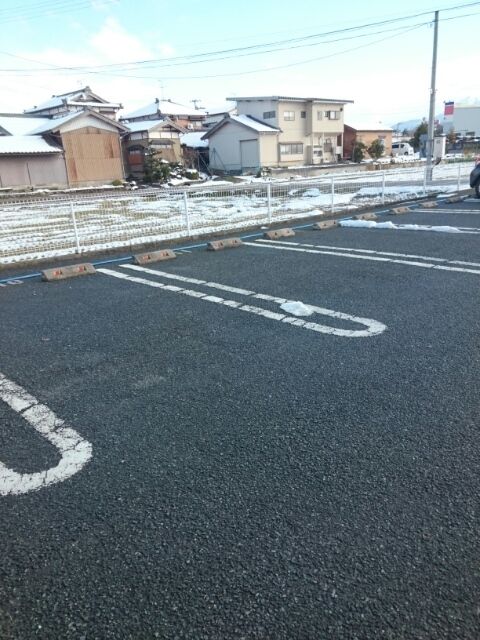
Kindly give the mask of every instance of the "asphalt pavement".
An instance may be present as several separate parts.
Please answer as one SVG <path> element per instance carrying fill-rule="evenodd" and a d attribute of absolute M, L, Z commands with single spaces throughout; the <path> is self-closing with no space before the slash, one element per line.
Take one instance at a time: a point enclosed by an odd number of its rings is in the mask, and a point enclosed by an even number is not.
<path fill-rule="evenodd" d="M 0 463 L 0 636 L 1 640 L 242 639 L 475 640 L 480 630 L 480 552 L 479 335 L 480 233 L 340 228 L 326 232 L 306 230 L 272 244 L 253 239 L 241 248 L 222 252 L 190 251 L 141 271 L 126 265 L 107 265 L 95 275 L 50 284 L 35 279 L 0 289 Z M 403 224 L 480 228 L 480 202 L 472 199 L 427 212 L 384 218 Z M 312 315 L 298 318 L 281 309 L 285 299 L 316 307 Z M 43 483 L 31 490 L 29 483 L 41 475 Z M 72 464 L 63 463 L 75 451 Z"/>

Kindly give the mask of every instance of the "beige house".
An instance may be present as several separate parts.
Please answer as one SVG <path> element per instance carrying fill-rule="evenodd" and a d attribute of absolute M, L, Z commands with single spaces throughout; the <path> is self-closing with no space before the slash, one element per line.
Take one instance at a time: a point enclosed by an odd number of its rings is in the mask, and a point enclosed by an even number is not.
<path fill-rule="evenodd" d="M 276 157 L 268 163 L 260 166 L 278 166 L 307 165 L 337 162 L 343 156 L 344 106 L 354 101 L 322 98 L 308 98 L 281 96 L 264 96 L 262 97 L 246 97 L 226 98 L 237 102 L 238 115 L 247 115 L 278 129 Z"/>
<path fill-rule="evenodd" d="M 353 124 L 345 125 L 344 134 L 344 158 L 352 158 L 354 145 L 358 142 L 364 143 L 367 148 L 371 145 L 373 141 L 378 139 L 382 142 L 384 149 L 384 155 L 390 156 L 392 152 L 392 136 L 393 130 L 380 124 L 357 123 Z"/>
<path fill-rule="evenodd" d="M 248 115 L 232 115 L 225 118 L 205 132 L 201 139 L 208 140 L 209 150 L 209 166 L 211 171 L 225 173 L 240 173 L 244 171 L 254 172 L 261 167 L 277 165 L 278 141 L 279 129 Z"/>

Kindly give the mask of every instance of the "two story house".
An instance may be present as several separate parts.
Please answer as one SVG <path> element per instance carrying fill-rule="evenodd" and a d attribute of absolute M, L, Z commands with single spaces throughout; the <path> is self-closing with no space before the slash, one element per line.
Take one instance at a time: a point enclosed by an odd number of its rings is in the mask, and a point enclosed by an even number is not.
<path fill-rule="evenodd" d="M 280 96 L 263 96 L 259 97 L 239 97 L 226 99 L 236 101 L 238 116 L 245 116 L 264 124 L 276 131 L 275 153 L 269 153 L 267 161 L 260 161 L 261 155 L 259 147 L 257 167 L 307 165 L 337 162 L 343 154 L 344 106 L 354 101 L 341 99 Z M 229 136 L 232 144 L 240 146 L 240 141 L 224 126 L 219 123 L 204 135 L 209 141 L 211 162 L 215 160 L 217 147 L 223 147 L 219 137 Z M 253 168 L 244 165 L 239 150 L 236 165 L 229 170 L 243 170 Z M 253 143 L 249 157 L 249 165 L 253 164 Z M 222 170 L 221 162 L 218 167 L 211 165 L 213 170 Z M 236 122 L 230 117 L 231 125 Z"/>
<path fill-rule="evenodd" d="M 89 86 L 66 93 L 57 95 L 52 95 L 50 99 L 24 111 L 26 115 L 34 117 L 57 117 L 84 110 L 90 110 L 115 120 L 118 112 L 123 106 L 119 103 L 113 103 L 106 100 L 93 92 Z"/>

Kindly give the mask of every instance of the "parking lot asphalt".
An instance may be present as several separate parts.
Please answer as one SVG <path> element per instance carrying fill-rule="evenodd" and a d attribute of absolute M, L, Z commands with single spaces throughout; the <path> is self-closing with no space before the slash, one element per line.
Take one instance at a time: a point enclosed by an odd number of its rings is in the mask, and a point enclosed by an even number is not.
<path fill-rule="evenodd" d="M 480 629 L 479 452 L 479 332 L 480 235 L 381 229 L 340 228 L 327 232 L 304 231 L 273 244 L 252 239 L 244 248 L 221 252 L 192 251 L 140 271 L 125 265 L 107 266 L 92 276 L 50 284 L 34 280 L 0 289 L 1 348 L 0 411 L 0 463 L 0 507 L 3 525 L 0 540 L 0 635 L 1 639 L 231 639 L 473 639 Z M 28 490 L 27 476 L 20 476 L 14 492 L 4 481 L 10 471 L 31 475 L 59 465 L 69 455 L 58 446 L 59 419 L 74 431 L 75 447 L 87 444 L 92 453 L 34 491 Z M 478 200 L 449 205 L 451 212 L 414 213 L 388 218 L 397 223 L 461 226 L 480 227 L 476 215 L 455 211 L 478 212 Z M 316 313 L 298 320 L 280 307 L 286 299 L 316 306 Z"/>

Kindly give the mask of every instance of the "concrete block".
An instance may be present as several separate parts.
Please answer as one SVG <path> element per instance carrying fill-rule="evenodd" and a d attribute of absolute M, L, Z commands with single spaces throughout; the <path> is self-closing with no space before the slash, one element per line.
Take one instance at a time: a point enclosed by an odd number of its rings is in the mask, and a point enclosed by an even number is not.
<path fill-rule="evenodd" d="M 141 254 L 134 255 L 134 264 L 141 265 L 172 259 L 177 258 L 176 254 L 170 249 L 163 249 Z"/>
<path fill-rule="evenodd" d="M 398 207 L 392 208 L 390 213 L 393 215 L 399 215 L 408 213 L 412 211 L 409 207 L 403 206 Z"/>
<path fill-rule="evenodd" d="M 289 228 L 281 228 L 283 229 L 270 230 L 264 233 L 264 237 L 268 238 L 269 239 L 277 239 L 283 237 L 288 237 L 295 236 L 295 232 L 293 229 Z"/>
<path fill-rule="evenodd" d="M 438 203 L 435 201 L 425 201 L 427 202 L 419 203 L 419 207 L 422 208 L 434 208 L 438 207 Z"/>
<path fill-rule="evenodd" d="M 229 238 L 227 239 L 219 240 L 215 240 L 208 242 L 207 246 L 207 250 L 212 251 L 217 251 L 226 249 L 239 247 L 243 245 L 242 241 L 238 238 Z"/>
<path fill-rule="evenodd" d="M 377 217 L 375 213 L 364 213 L 362 214 L 358 214 L 353 216 L 354 221 L 355 220 L 377 220 Z"/>
<path fill-rule="evenodd" d="M 464 196 L 451 196 L 453 197 L 446 198 L 444 201 L 444 202 L 449 203 L 455 203 L 462 202 L 466 199 L 465 198 Z"/>
<path fill-rule="evenodd" d="M 82 264 L 78 264 L 59 267 L 48 269 L 42 271 L 42 280 L 49 282 L 61 280 L 86 275 L 91 275 L 96 273 L 95 269 L 91 263 L 84 263 Z"/>
<path fill-rule="evenodd" d="M 336 220 L 324 220 L 316 222 L 313 226 L 313 229 L 320 230 L 328 230 L 337 227 L 338 225 Z"/>

